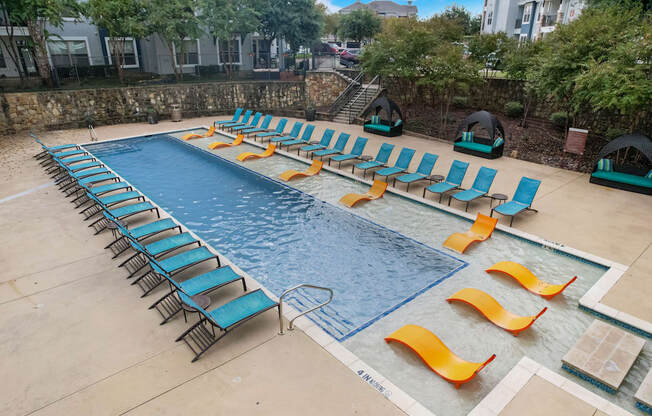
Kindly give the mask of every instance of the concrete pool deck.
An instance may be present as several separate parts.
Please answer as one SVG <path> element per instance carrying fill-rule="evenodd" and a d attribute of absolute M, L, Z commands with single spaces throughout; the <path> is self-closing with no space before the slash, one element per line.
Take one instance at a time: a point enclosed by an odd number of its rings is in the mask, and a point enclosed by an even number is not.
<path fill-rule="evenodd" d="M 49 180 L 31 157 L 39 149 L 25 134 L 4 139 L 0 167 L 3 178 L 0 190 L 0 227 L 2 234 L 0 301 L 4 355 L 9 379 L 15 380 L 4 389 L 2 414 L 78 414 L 171 413 L 224 409 L 236 414 L 250 414 L 259 409 L 268 414 L 298 414 L 310 411 L 322 414 L 397 414 L 401 413 L 300 331 L 279 338 L 273 312 L 221 341 L 221 345 L 191 366 L 187 347 L 170 342 L 186 327 L 179 318 L 159 328 L 156 313 L 147 309 L 151 299 L 140 300 L 139 294 L 121 278 L 124 273 L 103 249 L 109 233 L 94 238 L 71 206 L 54 187 L 43 187 Z M 352 139 L 361 134 L 371 139 L 364 154 L 375 154 L 381 143 L 387 141 L 417 149 L 411 168 L 415 169 L 424 150 L 441 156 L 433 173 L 446 174 L 453 158 L 471 162 L 464 185 L 469 186 L 481 165 L 499 169 L 492 191 L 512 195 L 520 177 L 526 175 L 544 181 L 533 205 L 541 212 L 522 215 L 514 221 L 515 228 L 630 266 L 625 275 L 608 291 L 600 302 L 648 322 L 652 320 L 652 247 L 652 225 L 648 220 L 651 197 L 588 184 L 588 175 L 507 158 L 490 161 L 452 152 L 451 144 L 407 136 L 389 139 L 363 133 L 361 127 L 316 121 L 315 138 L 327 127 L 351 133 Z M 97 127 L 99 138 L 106 139 L 209 125 L 215 117 L 155 124 L 137 124 Z M 86 129 L 44 133 L 41 138 L 48 144 L 89 141 Z M 488 212 L 488 200 L 470 206 L 469 212 Z M 512 399 L 516 404 L 521 394 L 530 395 L 525 388 Z M 411 186 L 412 194 L 420 194 L 421 188 Z"/>

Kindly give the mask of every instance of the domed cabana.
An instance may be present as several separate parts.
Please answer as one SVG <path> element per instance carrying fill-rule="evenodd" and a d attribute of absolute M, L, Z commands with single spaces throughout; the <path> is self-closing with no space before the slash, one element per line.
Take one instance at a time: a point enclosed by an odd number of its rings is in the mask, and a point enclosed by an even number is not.
<path fill-rule="evenodd" d="M 505 131 L 499 120 L 492 114 L 486 111 L 478 111 L 470 115 L 459 124 L 455 137 L 454 150 L 460 152 L 490 159 L 500 158 L 503 154 L 505 136 Z"/>
<path fill-rule="evenodd" d="M 608 143 L 600 152 L 590 178 L 590 182 L 605 186 L 646 194 L 652 195 L 652 140 L 646 136 L 639 134 L 627 134 L 619 137 Z"/>
<path fill-rule="evenodd" d="M 400 109 L 396 103 L 385 96 L 382 96 L 377 98 L 368 106 L 363 115 L 365 117 L 371 113 L 370 119 L 366 120 L 364 124 L 364 131 L 370 133 L 393 137 L 402 135 L 403 125 L 404 120 Z"/>

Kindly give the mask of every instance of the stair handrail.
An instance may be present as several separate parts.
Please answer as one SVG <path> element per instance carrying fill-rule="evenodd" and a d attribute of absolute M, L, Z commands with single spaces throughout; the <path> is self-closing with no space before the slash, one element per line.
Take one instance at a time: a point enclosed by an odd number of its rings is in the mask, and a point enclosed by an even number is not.
<path fill-rule="evenodd" d="M 283 292 L 279 298 L 279 314 L 280 330 L 279 334 L 284 336 L 284 327 L 282 318 L 283 314 L 283 299 L 287 294 L 296 290 L 300 288 L 304 287 L 321 290 L 329 292 L 329 299 L 307 310 L 300 313 L 289 321 L 288 330 L 294 330 L 293 322 L 298 318 L 306 314 L 322 307 L 326 305 L 332 301 L 333 297 L 333 290 L 329 288 L 303 283 L 288 289 Z"/>
<path fill-rule="evenodd" d="M 90 141 L 93 142 L 98 140 L 98 137 L 96 133 L 92 124 L 89 124 L 88 127 L 90 137 Z"/>
<path fill-rule="evenodd" d="M 350 125 L 356 115 L 357 117 L 357 112 L 352 118 L 352 114 L 354 106 L 358 101 L 362 97 L 364 97 L 364 103 L 368 104 L 367 97 L 368 92 L 373 85 L 377 82 L 378 88 L 375 93 L 376 95 L 380 90 L 380 76 L 376 75 L 364 89 L 353 101 L 349 103 L 349 109 L 347 117 Z"/>
<path fill-rule="evenodd" d="M 362 72 L 356 78 L 352 80 L 342 93 L 338 96 L 331 106 L 329 113 L 330 115 L 334 115 L 338 113 L 345 104 L 349 101 L 350 97 L 356 93 L 360 89 L 362 85 L 361 81 L 364 75 Z"/>

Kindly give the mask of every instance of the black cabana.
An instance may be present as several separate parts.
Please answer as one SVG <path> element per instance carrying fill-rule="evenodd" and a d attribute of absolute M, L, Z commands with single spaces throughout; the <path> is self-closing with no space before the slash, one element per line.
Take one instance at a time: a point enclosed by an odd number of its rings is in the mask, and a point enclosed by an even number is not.
<path fill-rule="evenodd" d="M 499 120 L 492 114 L 486 111 L 478 111 L 470 115 L 460 123 L 455 135 L 455 139 L 454 150 L 460 152 L 486 158 L 493 159 L 503 156 L 505 136 L 505 131 Z M 473 128 L 480 127 L 487 131 L 487 137 L 480 136 L 476 136 Z M 472 139 L 464 139 L 464 132 L 474 132 Z"/>
<path fill-rule="evenodd" d="M 652 195 L 652 140 L 641 134 L 627 134 L 613 140 L 603 147 L 599 154 L 590 178 L 590 182 L 619 189 Z M 618 156 L 621 150 L 630 148 L 636 149 L 643 158 L 639 164 L 625 158 L 629 150 L 625 150 L 625 154 L 622 159 L 618 161 Z M 614 153 L 617 155 L 616 160 L 605 157 Z"/>
<path fill-rule="evenodd" d="M 372 117 L 364 122 L 364 131 L 390 137 L 401 136 L 404 122 L 401 110 L 395 102 L 384 95 L 375 99 L 367 108 L 363 114 L 364 117 L 371 113 Z"/>

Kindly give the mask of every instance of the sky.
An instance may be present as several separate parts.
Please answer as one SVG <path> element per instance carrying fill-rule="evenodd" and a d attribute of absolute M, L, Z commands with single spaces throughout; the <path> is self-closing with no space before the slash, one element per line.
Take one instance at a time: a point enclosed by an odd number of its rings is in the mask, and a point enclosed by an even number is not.
<path fill-rule="evenodd" d="M 426 18 L 442 11 L 448 6 L 455 4 L 459 6 L 463 6 L 470 10 L 472 14 L 481 14 L 482 10 L 483 0 L 416 0 L 412 3 L 418 7 L 418 14 L 420 18 Z M 351 4 L 356 0 L 317 0 L 326 5 L 330 12 L 335 12 L 341 8 Z M 407 0 L 392 0 L 397 3 L 402 4 L 407 4 Z M 371 0 L 360 0 L 364 3 L 367 3 Z"/>

